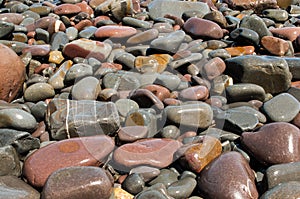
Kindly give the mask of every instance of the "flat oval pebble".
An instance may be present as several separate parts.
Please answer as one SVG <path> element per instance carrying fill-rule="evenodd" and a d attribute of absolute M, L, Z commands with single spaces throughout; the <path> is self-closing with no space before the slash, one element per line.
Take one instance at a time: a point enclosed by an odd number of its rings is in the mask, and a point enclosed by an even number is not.
<path fill-rule="evenodd" d="M 198 179 L 198 190 L 205 194 L 206 197 L 213 198 L 224 198 L 234 198 L 238 197 L 247 199 L 254 198 L 258 198 L 258 193 L 254 182 L 255 178 L 254 174 L 245 158 L 241 154 L 237 152 L 228 152 L 223 154 L 217 158 L 202 171 Z M 228 186 L 224 186 L 225 183 Z"/>
<path fill-rule="evenodd" d="M 263 109 L 268 117 L 273 121 L 278 122 L 289 122 L 293 120 L 299 112 L 300 110 L 300 105 L 298 100 L 290 94 L 288 93 L 281 93 L 264 103 L 263 108 Z"/>
<path fill-rule="evenodd" d="M 204 70 L 206 75 L 209 80 L 211 80 L 220 75 L 225 71 L 226 65 L 224 61 L 220 58 L 218 57 L 212 58 L 214 59 L 209 60 L 209 62 L 204 65 Z"/>
<path fill-rule="evenodd" d="M 157 29 L 151 29 L 144 31 L 136 34 L 136 35 L 131 36 L 127 41 L 127 43 L 131 45 L 140 44 L 150 41 L 156 38 L 157 38 L 159 33 Z"/>
<path fill-rule="evenodd" d="M 63 5 L 56 6 L 53 10 L 54 13 L 58 15 L 62 15 L 75 14 L 80 12 L 81 10 L 82 9 L 78 6 L 73 4 L 61 4 Z"/>
<path fill-rule="evenodd" d="M 23 63 L 16 53 L 12 50 L 6 46 L 2 44 L 0 44 L 0 71 L 3 76 L 0 79 L 0 85 L 1 83 L 0 92 L 0 99 L 3 100 L 10 102 L 11 101 L 15 98 L 19 91 L 25 79 L 25 68 Z"/>
<path fill-rule="evenodd" d="M 190 196 L 196 187 L 197 183 L 197 182 L 194 178 L 188 177 L 184 177 L 186 178 L 181 179 L 178 181 L 171 184 L 167 189 L 168 194 L 176 199 L 182 198 L 186 198 Z"/>
<path fill-rule="evenodd" d="M 44 199 L 60 199 L 71 198 L 78 199 L 83 197 L 88 198 L 95 198 L 101 196 L 101 198 L 106 199 L 110 198 L 112 191 L 113 185 L 112 180 L 112 176 L 102 168 L 87 166 L 74 166 L 60 169 L 52 173 L 47 180 L 43 190 L 41 198 Z"/>
<path fill-rule="evenodd" d="M 134 28 L 127 26 L 120 26 L 106 25 L 108 26 L 103 26 L 97 29 L 97 30 L 95 33 L 95 37 L 98 38 L 122 38 L 131 36 L 137 33 L 137 30 Z"/>
<path fill-rule="evenodd" d="M 197 37 L 207 37 L 215 39 L 221 39 L 223 36 L 223 32 L 221 28 L 218 24 L 211 21 L 205 19 L 195 18 L 191 18 L 187 20 L 184 25 L 184 29 L 188 32 Z"/>
<path fill-rule="evenodd" d="M 169 139 L 151 138 L 153 139 L 143 139 L 133 143 L 123 145 L 118 148 L 114 151 L 113 158 L 115 162 L 121 166 L 120 168 L 123 169 L 130 168 L 143 165 L 147 165 L 156 167 L 161 168 L 165 167 L 171 164 L 173 160 L 173 155 L 177 149 L 181 146 L 181 143 L 177 141 Z"/>
<path fill-rule="evenodd" d="M 179 92 L 179 98 L 182 98 L 182 100 L 193 100 L 197 101 L 198 100 L 202 101 L 207 99 L 209 95 L 209 91 L 208 91 L 207 87 L 203 86 L 194 86 L 185 89 Z"/>
<path fill-rule="evenodd" d="M 29 113 L 23 110 L 19 109 L 2 109 L 4 110 L 0 110 L 0 116 L 1 120 L 0 121 L 0 127 L 3 128 L 12 128 L 18 130 L 31 131 L 35 129 L 37 125 L 36 119 Z"/>
<path fill-rule="evenodd" d="M 264 89 L 260 86 L 255 84 L 247 83 L 239 83 L 241 84 L 236 84 L 226 87 L 226 97 L 229 103 L 244 101 L 257 100 L 263 101 L 265 100 L 265 96 L 266 94 Z"/>
<path fill-rule="evenodd" d="M 245 132 L 241 135 L 241 139 L 243 146 L 254 155 L 256 159 L 266 164 L 276 164 L 294 162 L 300 159 L 299 152 L 300 154 L 299 143 L 300 132 L 297 127 L 291 124 L 283 122 L 276 122 L 268 124 L 261 127 L 258 131 L 254 132 Z"/>
<path fill-rule="evenodd" d="M 34 186 L 39 187 L 43 187 L 48 177 L 55 171 L 61 168 L 72 166 L 98 166 L 114 148 L 114 142 L 109 136 L 99 135 L 101 136 L 96 136 L 76 138 L 69 139 L 56 142 L 40 149 L 36 151 L 28 157 L 24 163 L 23 173 L 27 180 Z M 47 154 L 47 158 L 45 160 L 45 154 Z"/>
<path fill-rule="evenodd" d="M 298 27 L 284 27 L 282 28 L 278 28 L 270 29 L 271 32 L 276 36 L 293 41 L 300 35 L 300 28 Z"/>
<path fill-rule="evenodd" d="M 206 128 L 211 125 L 213 117 L 213 113 L 211 108 L 208 104 L 199 102 L 201 103 L 193 104 L 187 104 L 179 106 L 169 106 L 164 110 L 166 115 L 169 120 L 177 124 L 200 128 Z"/>
<path fill-rule="evenodd" d="M 47 83 L 36 83 L 27 88 L 24 93 L 24 97 L 26 101 L 35 102 L 44 100 L 48 98 L 52 98 L 55 94 L 54 88 L 49 84 Z"/>
<path fill-rule="evenodd" d="M 3 21 L 15 24 L 17 25 L 21 23 L 24 18 L 24 16 L 20 14 L 16 13 L 1 13 L 0 16 L 0 20 Z"/>

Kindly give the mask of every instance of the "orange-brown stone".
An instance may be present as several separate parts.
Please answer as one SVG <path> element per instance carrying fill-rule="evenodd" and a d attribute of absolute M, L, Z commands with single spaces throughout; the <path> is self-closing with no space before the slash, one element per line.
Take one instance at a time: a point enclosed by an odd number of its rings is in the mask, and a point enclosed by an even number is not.
<path fill-rule="evenodd" d="M 270 52 L 270 53 L 278 56 L 282 56 L 286 54 L 288 52 L 289 48 L 289 43 L 286 41 L 282 39 L 276 37 L 270 36 L 264 36 L 261 40 L 261 42 L 264 48 Z"/>
<path fill-rule="evenodd" d="M 0 44 L 0 75 L 1 73 L 0 82 L 0 100 L 4 100 L 8 102 L 10 102 L 15 98 L 19 91 L 21 89 L 25 79 L 25 67 L 22 61 L 14 51 L 8 47 L 2 44 Z"/>
<path fill-rule="evenodd" d="M 207 165 L 213 160 L 220 155 L 222 151 L 222 147 L 221 142 L 217 139 L 213 137 L 209 136 L 205 136 L 202 143 L 197 143 L 199 144 L 194 145 L 187 150 L 184 155 L 186 160 L 187 161 L 190 168 L 194 171 L 198 173 Z"/>
<path fill-rule="evenodd" d="M 246 55 L 251 55 L 253 54 L 255 50 L 254 46 L 244 46 L 240 47 L 233 47 L 225 48 L 225 49 L 232 57 Z"/>

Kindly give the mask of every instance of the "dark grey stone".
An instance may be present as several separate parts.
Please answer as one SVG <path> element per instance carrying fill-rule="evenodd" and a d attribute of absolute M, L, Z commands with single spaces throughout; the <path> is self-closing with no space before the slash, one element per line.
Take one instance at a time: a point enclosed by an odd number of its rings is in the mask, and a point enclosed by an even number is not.
<path fill-rule="evenodd" d="M 21 175 L 21 167 L 19 159 L 16 150 L 10 145 L 6 145 L 8 146 L 0 147 L 0 176 L 4 176 L 8 175 L 19 176 Z"/>

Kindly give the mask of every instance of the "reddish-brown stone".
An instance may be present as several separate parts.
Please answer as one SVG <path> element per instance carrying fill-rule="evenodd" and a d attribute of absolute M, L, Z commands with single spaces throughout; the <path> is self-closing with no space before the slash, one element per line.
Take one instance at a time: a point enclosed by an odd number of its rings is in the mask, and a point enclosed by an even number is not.
<path fill-rule="evenodd" d="M 143 88 L 146 89 L 150 91 L 155 95 L 162 101 L 165 100 L 165 99 L 170 97 L 170 91 L 166 88 L 160 85 L 159 85 L 151 84 L 153 85 L 148 85 Z"/>
<path fill-rule="evenodd" d="M 131 168 L 138 166 L 144 165 L 153 166 L 159 168 L 163 168 L 169 166 L 173 161 L 173 155 L 182 144 L 178 141 L 170 139 L 151 138 L 149 139 L 142 139 L 133 143 L 123 145 L 118 148 L 114 151 L 113 158 L 116 163 L 124 169 Z"/>
<path fill-rule="evenodd" d="M 3 13 L 1 14 L 0 15 L 0 21 L 3 21 L 11 23 L 18 25 L 19 24 L 23 21 L 24 17 L 22 14 L 14 13 Z"/>
<path fill-rule="evenodd" d="M 289 48 L 289 43 L 286 41 L 282 39 L 276 37 L 270 36 L 265 36 L 261 39 L 261 43 L 266 50 L 267 50 L 271 53 L 278 56 L 282 56 L 286 54 L 288 52 Z"/>
<path fill-rule="evenodd" d="M 122 38 L 131 36 L 137 33 L 137 30 L 134 28 L 127 26 L 126 26 L 108 25 L 107 26 L 103 26 L 97 29 L 97 30 L 95 33 L 95 37 L 98 38 Z"/>
<path fill-rule="evenodd" d="M 184 25 L 184 29 L 189 33 L 197 37 L 207 37 L 215 39 L 221 39 L 223 36 L 223 31 L 220 26 L 216 23 L 208 20 L 193 17 L 187 20 Z"/>
<path fill-rule="evenodd" d="M 202 170 L 198 179 L 198 190 L 202 193 L 208 198 L 215 198 L 230 199 L 234 198 L 253 199 L 258 199 L 258 193 L 255 184 L 255 176 L 248 163 L 244 157 L 240 153 L 232 151 L 223 153 L 212 162 L 208 165 Z"/>
<path fill-rule="evenodd" d="M 41 187 L 45 185 L 46 180 L 50 174 L 59 169 L 71 166 L 98 166 L 104 161 L 107 156 L 114 148 L 114 141 L 108 136 L 101 135 L 99 136 L 84 137 L 78 138 L 73 138 L 61 141 L 51 144 L 39 149 L 32 154 L 25 160 L 23 169 L 23 173 L 26 178 L 30 184 L 37 187 Z"/>
<path fill-rule="evenodd" d="M 86 1 L 83 1 L 79 3 L 74 4 L 77 6 L 81 8 L 81 12 L 84 12 L 90 15 L 90 16 L 94 14 L 94 12 L 92 8 L 88 5 Z"/>
<path fill-rule="evenodd" d="M 82 9 L 78 6 L 73 4 L 62 4 L 60 5 L 55 7 L 53 11 L 54 11 L 55 14 L 60 15 L 76 14 L 80 12 L 81 10 Z"/>
<path fill-rule="evenodd" d="M 22 53 L 25 53 L 30 52 L 32 56 L 45 56 L 49 54 L 50 52 L 50 48 L 51 46 L 47 44 L 43 45 L 33 45 L 26 47 L 22 50 Z"/>
<path fill-rule="evenodd" d="M 289 41 L 294 41 L 300 34 L 300 27 L 285 27 L 281 28 L 276 28 L 270 29 L 271 33 L 273 33 L 273 35 L 286 39 L 291 40 Z"/>
<path fill-rule="evenodd" d="M 189 148 L 187 150 L 184 154 L 184 158 L 185 158 L 190 168 L 194 171 L 198 173 L 207 165 L 213 160 L 220 155 L 222 151 L 222 147 L 221 142 L 217 139 L 213 137 L 209 136 L 205 136 L 202 142 L 197 144 L 193 145 Z"/>
<path fill-rule="evenodd" d="M 22 61 L 14 51 L 8 47 L 2 44 L 0 44 L 0 72 L 1 76 L 0 81 L 0 99 L 5 101 L 10 102 L 15 98 L 22 86 L 25 79 L 25 67 Z"/>
<path fill-rule="evenodd" d="M 244 145 L 247 150 L 253 154 L 255 158 L 256 158 L 263 163 L 268 164 L 277 164 L 293 162 L 300 161 L 300 146 L 299 142 L 300 138 L 300 130 L 295 126 L 289 123 L 281 122 L 274 122 L 263 126 L 256 132 L 244 132 L 241 137 L 242 144 Z"/>

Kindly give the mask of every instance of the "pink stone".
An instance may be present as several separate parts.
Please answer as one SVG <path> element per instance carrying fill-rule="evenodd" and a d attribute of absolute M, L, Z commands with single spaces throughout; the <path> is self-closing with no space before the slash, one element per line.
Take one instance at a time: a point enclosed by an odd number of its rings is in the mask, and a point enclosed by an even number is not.
<path fill-rule="evenodd" d="M 261 43 L 265 49 L 269 51 L 271 53 L 278 56 L 282 56 L 286 54 L 288 52 L 289 48 L 289 43 L 286 41 L 282 39 L 271 36 L 265 36 L 261 39 Z"/>
<path fill-rule="evenodd" d="M 107 26 L 103 26 L 97 29 L 97 30 L 95 33 L 95 37 L 98 38 L 122 38 L 131 36 L 137 33 L 137 30 L 134 28 L 127 26 L 126 26 L 108 25 Z"/>
<path fill-rule="evenodd" d="M 81 12 L 81 8 L 79 6 L 72 4 L 62 4 L 60 5 L 55 7 L 54 10 L 53 10 L 55 14 L 60 15 L 76 14 L 80 12 Z"/>
<path fill-rule="evenodd" d="M 23 54 L 29 52 L 30 52 L 32 56 L 45 56 L 49 54 L 50 52 L 50 48 L 51 46 L 47 44 L 43 45 L 33 45 L 25 47 L 22 51 Z"/>
<path fill-rule="evenodd" d="M 211 21 L 199 18 L 192 17 L 186 21 L 184 25 L 184 29 L 189 33 L 196 37 L 208 37 L 214 39 L 221 39 L 223 36 L 223 31 L 220 26 L 216 23 Z"/>
<path fill-rule="evenodd" d="M 209 60 L 209 62 L 204 65 L 204 69 L 207 77 L 210 81 L 211 80 L 220 75 L 224 72 L 226 68 L 226 64 L 225 63 L 221 58 L 217 57 L 213 58 L 214 59 Z"/>
<path fill-rule="evenodd" d="M 23 173 L 26 178 L 31 185 L 38 187 L 43 187 L 49 175 L 58 169 L 67 167 L 72 166 L 99 166 L 105 159 L 109 153 L 111 153 L 114 148 L 114 141 L 110 137 L 103 135 L 95 136 L 68 139 L 56 142 L 39 149 L 33 153 L 25 160 L 23 169 Z"/>
<path fill-rule="evenodd" d="M 17 95 L 19 91 L 22 87 L 25 79 L 25 67 L 22 61 L 14 51 L 8 47 L 2 44 L 0 44 L 0 71 L 1 75 L 0 82 L 0 100 L 4 100 L 8 102 L 11 102 Z"/>
<path fill-rule="evenodd" d="M 252 153 L 257 159 L 263 163 L 268 164 L 277 164 L 293 162 L 300 161 L 300 143 L 299 145 L 300 137 L 300 130 L 295 126 L 289 123 L 281 122 L 274 122 L 263 126 L 256 132 L 244 132 L 241 137 L 242 144 L 244 145 L 246 149 Z"/>
<path fill-rule="evenodd" d="M 274 34 L 276 36 L 293 41 L 300 35 L 300 27 L 284 27 L 282 28 L 278 28 L 270 29 L 270 32 Z"/>
<path fill-rule="evenodd" d="M 209 94 L 209 90 L 204 86 L 194 86 L 185 89 L 181 91 L 179 96 L 180 100 L 182 98 L 186 100 L 196 100 L 194 101 L 201 100 L 206 100 L 208 98 Z"/>
<path fill-rule="evenodd" d="M 123 145 L 118 148 L 114 151 L 113 158 L 116 163 L 124 169 L 131 168 L 143 165 L 153 166 L 159 168 L 163 168 L 169 166 L 173 161 L 173 155 L 182 144 L 178 141 L 170 139 L 150 138 L 148 139 L 144 139 L 137 141 L 133 143 Z"/>
<path fill-rule="evenodd" d="M 21 23 L 24 18 L 25 17 L 21 14 L 15 13 L 3 13 L 1 14 L 0 15 L 0 21 L 3 21 L 15 24 L 17 25 Z"/>
<path fill-rule="evenodd" d="M 148 85 L 143 88 L 146 89 L 150 91 L 155 95 L 162 101 L 165 99 L 170 97 L 170 91 L 166 88 L 160 85 L 159 85 L 151 84 L 153 85 Z"/>

